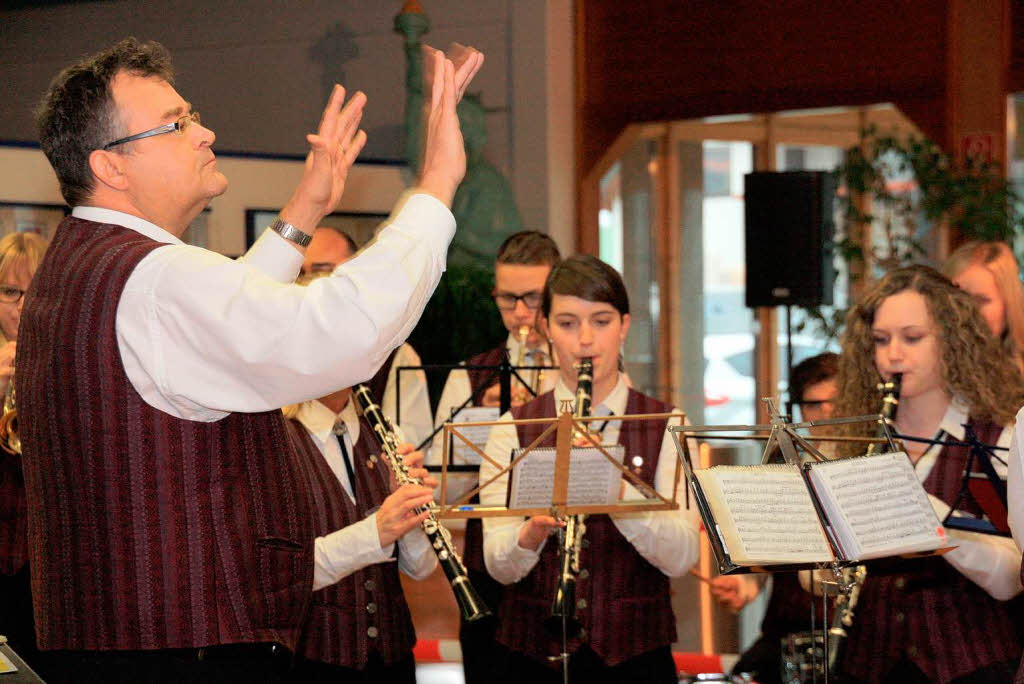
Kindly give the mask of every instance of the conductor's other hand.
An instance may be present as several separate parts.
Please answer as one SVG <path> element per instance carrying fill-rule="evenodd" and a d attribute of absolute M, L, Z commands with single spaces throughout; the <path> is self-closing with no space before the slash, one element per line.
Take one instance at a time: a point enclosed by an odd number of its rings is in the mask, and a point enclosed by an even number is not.
<path fill-rule="evenodd" d="M 423 452 L 415 450 L 415 446 L 411 443 L 403 443 L 397 446 L 397 453 L 402 457 L 403 463 L 407 466 L 409 476 L 420 481 L 426 487 L 436 488 L 440 483 L 423 467 L 424 456 Z M 398 487 L 392 472 L 391 477 L 391 491 L 395 491 Z"/>
<path fill-rule="evenodd" d="M 310 235 L 324 216 L 333 212 L 340 201 L 350 168 L 366 142 L 366 133 L 358 128 L 367 96 L 357 91 L 345 104 L 345 88 L 335 84 L 321 119 L 317 133 L 305 136 L 311 149 L 306 159 L 303 174 L 292 196 L 281 213 L 282 219 Z"/>
<path fill-rule="evenodd" d="M 417 485 L 407 484 L 402 486 L 386 498 L 376 513 L 376 519 L 381 548 L 385 548 L 413 529 L 419 526 L 421 522 L 427 518 L 429 511 L 425 510 L 415 514 L 414 509 L 429 504 L 433 499 L 433 493 L 431 489 Z"/>
<path fill-rule="evenodd" d="M 425 97 L 424 146 L 422 168 L 417 187 L 433 195 L 450 207 L 456 189 L 465 174 L 466 159 L 462 136 L 455 106 L 483 62 L 483 55 L 475 49 L 457 45 L 454 63 L 438 50 L 424 44 L 423 49 L 425 79 L 428 87 L 429 97 Z"/>
<path fill-rule="evenodd" d="M 757 596 L 759 587 L 755 584 L 744 580 L 740 576 L 723 575 L 712 578 L 710 587 L 712 596 L 722 605 L 734 613 L 740 610 Z"/>
<path fill-rule="evenodd" d="M 542 515 L 540 516 L 534 516 L 528 519 L 525 525 L 521 528 L 518 541 L 518 545 L 522 548 L 536 551 L 544 540 L 558 527 L 564 527 L 564 523 L 559 521 L 552 516 Z"/>

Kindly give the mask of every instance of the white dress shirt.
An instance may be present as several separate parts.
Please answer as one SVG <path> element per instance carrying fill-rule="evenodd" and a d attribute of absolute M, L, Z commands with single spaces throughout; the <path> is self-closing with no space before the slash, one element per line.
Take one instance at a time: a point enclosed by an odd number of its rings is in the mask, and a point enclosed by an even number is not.
<path fill-rule="evenodd" d="M 643 557 L 668 576 L 675 577 L 687 572 L 699 558 L 699 517 L 695 506 L 685 508 L 686 490 L 681 477 L 678 498 L 681 506 L 675 510 L 615 514 L 610 516 L 616 527 Z M 490 574 L 501 583 L 508 584 L 518 581 L 527 575 L 537 563 L 546 540 L 536 551 L 520 547 L 518 541 L 520 530 L 526 523 L 523 519 L 510 517 L 488 517 L 483 519 L 485 563 Z M 663 496 L 671 499 L 678 459 L 672 436 L 667 431 L 661 445 L 653 487 Z M 487 456 L 502 464 L 509 464 L 512 450 L 520 447 L 515 425 L 499 425 L 492 428 L 486 449 Z M 624 374 L 620 373 L 618 382 L 610 394 L 592 410 L 594 415 L 606 414 L 625 415 L 628 387 Z M 481 505 L 505 505 L 508 477 L 506 473 L 480 493 Z M 609 421 L 602 433 L 602 443 L 618 443 L 621 421 Z M 564 400 L 574 401 L 574 395 L 560 379 L 553 390 L 556 408 Z M 497 474 L 498 468 L 484 460 L 480 469 L 480 482 L 486 482 Z M 640 499 L 644 497 L 629 483 L 625 499 Z M 511 414 L 506 413 L 501 420 L 511 420 Z"/>
<path fill-rule="evenodd" d="M 370 564 L 392 561 L 394 543 L 382 548 L 379 536 L 375 511 L 359 521 L 315 540 L 313 590 L 321 589 Z M 358 467 L 354 445 L 359 440 L 360 424 L 353 402 L 349 401 L 340 413 L 336 414 L 319 401 L 311 400 L 300 405 L 296 417 L 311 435 L 321 454 L 341 484 L 348 496 L 354 499 L 353 487 L 344 464 L 339 438 L 333 429 L 339 418 L 346 428 L 343 438 L 354 469 Z M 437 565 L 437 559 L 424 532 L 418 528 L 411 531 L 398 540 L 399 550 L 399 569 L 414 579 L 422 579 L 429 575 Z M 376 467 L 386 467 L 382 461 Z"/>
<path fill-rule="evenodd" d="M 1008 457 L 1008 483 L 1007 487 L 1008 509 L 1008 522 L 1015 541 L 1018 548 L 1024 548 L 1024 407 L 1016 415 Z"/>
<path fill-rule="evenodd" d="M 399 376 L 398 368 L 405 366 L 419 366 L 423 363 L 414 348 L 407 343 L 403 343 L 398 349 L 389 371 L 382 400 L 382 411 L 395 424 L 400 426 L 407 440 L 417 447 L 430 436 L 433 428 L 426 374 L 423 370 L 401 371 L 401 413 L 396 412 L 398 394 L 397 385 Z"/>
<path fill-rule="evenodd" d="M 153 407 L 180 418 L 207 422 L 221 419 L 229 413 L 271 410 L 332 392 L 369 379 L 415 326 L 445 267 L 446 251 L 455 231 L 454 217 L 442 203 L 425 193 L 407 194 L 371 246 L 337 268 L 331 277 L 318 279 L 306 287 L 292 285 L 304 257 L 274 231 L 266 231 L 243 258 L 236 260 L 184 243 L 163 229 L 139 217 L 97 207 L 76 207 L 72 214 L 78 218 L 121 225 L 165 244 L 148 254 L 131 273 L 118 303 L 116 333 L 123 366 L 135 390 Z"/>
<path fill-rule="evenodd" d="M 1008 600 L 1022 591 L 1020 580 L 1021 552 L 1010 538 L 952 529 L 947 529 L 949 543 L 959 547 L 941 556 L 943 559 L 997 600 Z M 968 421 L 968 408 L 960 399 L 955 399 L 949 404 L 938 428 L 954 440 L 963 440 L 965 436 L 964 424 Z M 941 447 L 931 444 L 915 465 L 915 471 L 920 481 L 924 483 L 937 461 Z M 940 521 L 944 520 L 950 509 L 947 504 L 933 495 L 928 495 Z M 1007 425 L 1001 433 L 996 446 L 1006 447 L 1010 445 L 1013 428 Z M 1007 467 L 993 459 L 992 464 L 999 475 L 1007 477 Z M 1013 510 L 1014 499 L 1011 492 L 1009 498 L 1010 511 Z M 996 452 L 1002 459 L 1004 452 Z"/>

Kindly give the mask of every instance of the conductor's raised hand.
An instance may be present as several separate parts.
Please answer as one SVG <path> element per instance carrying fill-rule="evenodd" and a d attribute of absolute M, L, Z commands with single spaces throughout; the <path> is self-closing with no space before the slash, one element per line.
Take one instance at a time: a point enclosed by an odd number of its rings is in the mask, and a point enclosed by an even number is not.
<path fill-rule="evenodd" d="M 429 511 L 425 510 L 419 513 L 414 512 L 414 509 L 428 505 L 433 499 L 433 493 L 431 489 L 419 485 L 407 484 L 400 487 L 385 499 L 376 513 L 376 519 L 381 547 L 385 548 L 399 539 L 411 530 L 419 526 L 429 515 Z"/>
<path fill-rule="evenodd" d="M 281 218 L 308 234 L 312 233 L 324 216 L 334 211 L 340 201 L 349 171 L 356 158 L 366 142 L 366 133 L 358 128 L 367 98 L 362 92 L 357 92 L 345 103 L 345 88 L 335 84 L 322 116 L 317 132 L 306 136 L 311 149 L 306 159 L 303 174 L 291 198 L 281 213 Z"/>
<path fill-rule="evenodd" d="M 469 48 L 458 71 L 458 79 L 455 65 L 440 52 L 424 45 L 424 68 L 429 86 L 429 97 L 425 97 L 424 147 L 420 177 L 417 183 L 419 188 L 433 195 L 450 207 L 456 189 L 465 174 L 466 166 L 466 157 L 456 109 L 457 102 L 482 63 L 483 58 L 480 53 Z"/>

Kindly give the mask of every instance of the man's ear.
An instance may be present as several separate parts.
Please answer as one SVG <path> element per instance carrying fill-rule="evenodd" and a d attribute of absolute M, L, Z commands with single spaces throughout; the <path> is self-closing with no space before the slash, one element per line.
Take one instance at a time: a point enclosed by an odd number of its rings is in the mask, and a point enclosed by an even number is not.
<path fill-rule="evenodd" d="M 121 155 L 102 150 L 93 150 L 89 156 L 89 163 L 90 169 L 97 181 L 115 190 L 123 191 L 127 189 L 128 179 L 125 173 L 125 158 Z"/>

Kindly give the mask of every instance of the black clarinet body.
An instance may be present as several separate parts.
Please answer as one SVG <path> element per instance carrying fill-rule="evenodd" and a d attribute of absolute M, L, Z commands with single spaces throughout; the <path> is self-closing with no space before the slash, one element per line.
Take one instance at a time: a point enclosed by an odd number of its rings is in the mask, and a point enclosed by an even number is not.
<path fill-rule="evenodd" d="M 550 617 L 545 621 L 549 632 L 569 638 L 577 635 L 582 629 L 582 624 L 575 617 L 576 600 L 575 595 L 575 588 L 580 569 L 580 554 L 583 536 L 586 530 L 585 515 L 571 515 L 566 518 L 565 527 L 559 530 L 559 577 Z M 593 372 L 593 359 L 585 358 L 576 364 L 578 374 L 574 415 L 577 419 L 587 417 L 591 414 Z"/>
<path fill-rule="evenodd" d="M 442 525 L 428 505 L 414 509 L 415 513 L 430 512 L 427 518 L 420 525 L 426 535 L 451 586 L 464 622 L 474 622 L 490 617 L 492 613 L 471 584 L 465 567 L 452 542 L 449 531 Z M 381 449 L 381 456 L 392 470 L 399 484 L 420 484 L 419 479 L 412 477 L 397 450 L 398 443 L 391 424 L 374 400 L 368 387 L 360 383 L 354 390 L 356 401 L 368 423 L 372 426 L 375 438 Z"/>

